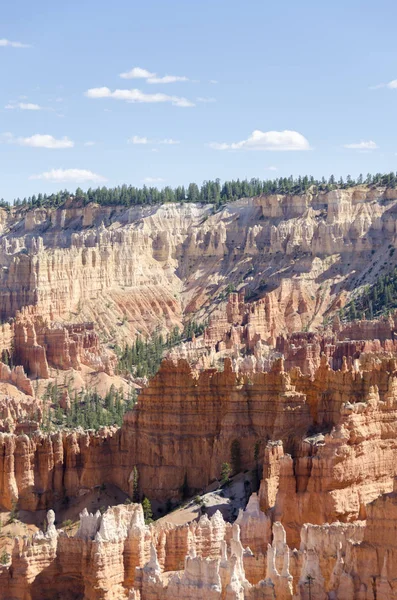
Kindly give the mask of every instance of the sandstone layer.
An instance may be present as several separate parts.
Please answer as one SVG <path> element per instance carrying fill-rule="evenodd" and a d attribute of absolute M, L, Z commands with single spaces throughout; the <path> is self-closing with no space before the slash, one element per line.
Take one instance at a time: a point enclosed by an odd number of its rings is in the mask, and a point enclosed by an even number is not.
<path fill-rule="evenodd" d="M 15 210 L 0 215 L 0 310 L 3 323 L 0 328 L 0 508 L 32 514 L 49 509 L 47 531 L 8 542 L 11 556 L 2 555 L 0 570 L 0 598 L 7 600 L 119 600 L 208 599 L 231 600 L 292 599 L 395 600 L 397 567 L 395 545 L 397 454 L 397 315 L 345 324 L 337 314 L 352 294 L 395 266 L 397 191 L 365 186 L 325 193 L 243 199 L 214 212 L 213 206 L 185 205 L 128 208 L 77 205 L 72 199 L 59 209 Z M 208 322 L 203 334 L 173 348 L 155 377 L 141 390 L 136 407 L 125 415 L 123 426 L 88 431 L 63 429 L 48 434 L 39 430 L 43 410 L 39 389 L 55 373 L 91 371 L 111 378 L 117 369 L 115 347 L 157 330 L 166 332 L 191 320 Z M 186 498 L 219 486 L 224 463 L 229 463 L 233 475 L 248 472 L 257 489 L 232 525 L 219 512 L 178 526 L 164 520 L 145 526 L 141 505 L 121 505 L 93 514 L 83 509 L 76 534 L 56 523 L 53 507 L 87 497 L 107 484 L 133 499 L 150 498 L 158 514 Z M 71 410 L 67 392 L 61 398 L 64 410 Z"/>
<path fill-rule="evenodd" d="M 197 600 L 268 600 L 276 598 L 282 600 L 342 598 L 347 599 L 375 598 L 392 599 L 396 569 L 395 532 L 397 497 L 394 493 L 381 496 L 368 506 L 367 520 L 349 524 L 303 525 L 298 548 L 289 548 L 283 526 L 277 521 L 270 527 L 266 515 L 260 511 L 258 498 L 253 494 L 245 512 L 241 512 L 234 526 L 225 523 L 219 511 L 210 519 L 205 515 L 197 522 L 180 526 L 162 525 L 145 526 L 141 505 L 118 506 L 108 510 L 104 515 L 81 512 L 79 529 L 74 536 L 54 528 L 54 512 L 49 510 L 47 533 L 38 532 L 30 539 L 16 539 L 9 562 L 0 567 L 0 581 L 4 597 L 19 600 L 52 600 L 60 595 L 68 600 L 83 598 L 90 600 L 162 600 L 178 598 Z"/>
<path fill-rule="evenodd" d="M 395 190 L 362 186 L 345 190 L 296 196 L 263 196 L 242 200 L 226 205 L 215 214 L 211 205 L 171 204 L 157 207 L 104 207 L 91 204 L 83 207 L 72 199 L 59 209 L 44 208 L 27 211 L 15 209 L 1 214 L 0 307 L 3 322 L 28 306 L 36 307 L 39 315 L 52 321 L 96 321 L 109 339 L 126 339 L 130 333 L 140 332 L 146 335 L 158 326 L 167 328 L 181 324 L 183 314 L 193 314 L 203 307 L 210 312 L 228 286 L 247 286 L 253 294 L 266 295 L 263 301 L 267 316 L 266 333 L 269 340 L 280 334 L 316 327 L 322 323 L 324 313 L 341 302 L 350 291 L 373 280 L 381 267 L 388 269 L 396 263 L 389 249 L 395 246 L 396 227 L 395 212 L 397 194 Z"/>

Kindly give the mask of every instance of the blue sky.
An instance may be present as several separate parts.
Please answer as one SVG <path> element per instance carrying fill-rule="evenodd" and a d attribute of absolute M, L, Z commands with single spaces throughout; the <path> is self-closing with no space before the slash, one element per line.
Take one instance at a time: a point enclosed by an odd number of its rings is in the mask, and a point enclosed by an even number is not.
<path fill-rule="evenodd" d="M 370 1 L 336 0 L 332 4 L 317 1 L 201 0 L 129 0 L 66 2 L 16 0 L 0 3 L 0 196 L 7 200 L 60 189 L 103 185 L 134 184 L 178 185 L 206 179 L 259 178 L 305 174 L 317 177 L 397 170 L 397 80 L 397 41 L 395 34 L 397 4 L 391 0 Z"/>

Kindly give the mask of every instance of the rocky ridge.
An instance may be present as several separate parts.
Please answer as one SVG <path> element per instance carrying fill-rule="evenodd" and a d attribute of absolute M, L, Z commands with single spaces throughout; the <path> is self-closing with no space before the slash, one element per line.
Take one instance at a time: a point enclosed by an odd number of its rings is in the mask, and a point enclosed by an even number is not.
<path fill-rule="evenodd" d="M 395 546 L 396 492 L 381 496 L 370 504 L 366 522 L 304 525 L 298 548 L 289 548 L 282 523 L 275 521 L 271 528 L 265 514 L 260 510 L 257 495 L 252 495 L 246 510 L 241 512 L 233 525 L 226 523 L 218 511 L 210 520 L 205 514 L 196 522 L 180 526 L 162 525 L 145 525 L 141 505 L 121 506 L 109 509 L 103 515 L 81 512 L 79 529 L 74 536 L 54 528 L 54 512 L 49 511 L 47 533 L 38 532 L 32 539 L 15 539 L 11 562 L 0 567 L 0 581 L 5 594 L 18 600 L 50 600 L 60 593 L 66 598 L 149 600 L 182 598 L 206 600 L 281 599 L 297 600 L 311 596 L 322 598 L 393 598 L 393 576 L 396 567 Z M 385 513 L 389 523 L 385 527 Z"/>
<path fill-rule="evenodd" d="M 101 514 L 82 511 L 78 533 L 60 532 L 50 509 L 47 532 L 14 541 L 10 557 L 0 568 L 0 581 L 6 600 L 52 600 L 60 594 L 69 600 L 187 598 L 202 599 L 320 598 L 393 599 L 395 566 L 393 533 L 395 517 L 397 362 L 396 340 L 397 316 L 344 324 L 336 314 L 361 284 L 371 283 L 380 271 L 394 267 L 396 191 L 363 187 L 297 196 L 265 196 L 235 202 L 214 213 L 211 206 L 114 207 L 78 206 L 69 201 L 63 208 L 1 214 L 0 294 L 3 323 L 0 329 L 0 419 L 0 503 L 4 509 L 36 512 L 60 506 L 65 499 L 86 497 L 106 483 L 132 498 L 147 496 L 158 510 L 179 502 L 182 496 L 200 494 L 220 479 L 223 463 L 230 462 L 233 472 L 255 473 L 257 491 L 232 526 L 219 513 L 178 526 L 163 521 L 145 526 L 140 505 L 118 505 Z M 167 330 L 191 318 L 210 318 L 203 335 L 173 349 L 157 374 L 141 392 L 134 410 L 126 414 L 121 428 L 107 426 L 98 431 L 64 430 L 48 433 L 37 431 L 43 409 L 36 385 L 49 380 L 54 371 L 114 374 L 116 361 L 109 344 L 123 343 L 139 332 L 145 336 L 158 327 Z"/>
<path fill-rule="evenodd" d="M 264 196 L 236 201 L 215 212 L 210 205 L 172 204 L 155 207 L 104 207 L 91 204 L 82 206 L 72 200 L 59 209 L 12 210 L 1 215 L 0 302 L 2 320 L 12 317 L 26 306 L 36 307 L 40 317 L 68 321 L 96 321 L 100 329 L 110 338 L 122 339 L 138 331 L 147 335 L 157 326 L 168 327 L 181 324 L 182 314 L 193 314 L 203 307 L 210 311 L 228 285 L 248 285 L 253 293 L 268 292 L 265 297 L 268 337 L 321 325 L 324 314 L 360 283 L 369 283 L 380 268 L 395 262 L 388 250 L 395 245 L 395 211 L 397 195 L 394 189 L 359 187 L 349 189 L 290 196 Z M 123 326 L 117 325 L 125 318 Z"/>

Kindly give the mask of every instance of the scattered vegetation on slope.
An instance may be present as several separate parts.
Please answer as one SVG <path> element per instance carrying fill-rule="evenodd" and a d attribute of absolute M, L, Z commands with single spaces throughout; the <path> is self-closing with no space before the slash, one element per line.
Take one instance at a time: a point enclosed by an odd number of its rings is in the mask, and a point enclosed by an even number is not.
<path fill-rule="evenodd" d="M 96 390 L 88 391 L 73 392 L 70 384 L 60 385 L 56 382 L 50 382 L 42 398 L 43 408 L 41 427 L 42 431 L 51 431 L 63 428 L 74 428 L 79 427 L 96 430 L 104 426 L 116 425 L 121 426 L 124 414 L 133 408 L 137 399 L 136 391 L 132 389 L 127 396 L 123 391 L 112 386 L 103 398 Z M 144 340 L 139 335 L 132 345 L 126 345 L 123 350 L 115 348 L 119 355 L 118 369 L 120 374 L 125 375 L 131 373 L 136 377 L 153 377 L 159 368 L 165 352 L 182 341 L 190 340 L 192 336 L 202 334 L 206 324 L 201 324 L 191 321 L 185 327 L 182 334 L 177 326 L 165 338 L 159 333 L 155 333 L 152 338 Z"/>
<path fill-rule="evenodd" d="M 102 426 L 121 425 L 125 412 L 132 409 L 136 401 L 136 392 L 132 389 L 127 398 L 120 389 L 118 391 L 113 385 L 103 398 L 95 391 L 86 391 L 76 392 L 70 403 L 70 408 L 62 408 L 62 397 L 65 392 L 64 388 L 60 387 L 55 383 L 49 383 L 43 398 L 43 415 L 41 428 L 46 431 L 62 428 L 72 428 L 81 427 L 85 429 L 98 429 Z"/>
<path fill-rule="evenodd" d="M 360 295 L 350 301 L 342 311 L 342 316 L 350 320 L 362 319 L 363 318 L 370 319 L 385 314 L 397 308 L 397 266 L 393 271 L 387 274 L 381 275 L 373 285 L 366 287 Z"/>
<path fill-rule="evenodd" d="M 131 373 L 136 377 L 144 377 L 151 378 L 156 374 L 166 351 L 183 341 L 191 340 L 193 335 L 200 335 L 204 330 L 206 324 L 199 324 L 194 321 L 187 323 L 182 333 L 177 326 L 176 328 L 164 338 L 162 334 L 157 332 L 149 339 L 144 340 L 141 336 L 138 336 L 132 345 L 126 345 L 123 350 L 116 348 L 119 356 L 118 370 L 120 374 L 124 375 Z"/>
<path fill-rule="evenodd" d="M 372 186 L 381 185 L 394 188 L 397 183 L 397 175 L 392 172 L 388 174 L 368 174 L 365 179 L 362 174 L 355 181 L 349 174 L 345 181 L 341 176 L 338 181 L 332 174 L 327 181 L 324 177 L 316 180 L 313 176 L 286 177 L 264 180 L 254 178 L 250 180 L 234 180 L 222 182 L 218 179 L 211 181 L 204 181 L 200 187 L 195 183 L 191 183 L 186 187 L 182 185 L 175 188 L 167 186 L 160 190 L 154 187 L 146 187 L 140 188 L 124 185 L 113 188 L 102 187 L 94 189 L 89 188 L 86 193 L 79 187 L 73 195 L 66 190 L 51 195 L 41 194 L 23 199 L 17 198 L 14 202 L 14 206 L 31 208 L 44 207 L 56 207 L 61 205 L 72 196 L 86 204 L 92 201 L 102 205 L 123 205 L 127 207 L 137 205 L 154 205 L 172 202 L 189 202 L 219 205 L 242 198 L 256 196 L 262 194 L 284 193 L 293 194 L 303 193 L 313 186 L 319 191 L 329 191 L 339 188 L 346 188 L 365 183 Z M 4 208 L 10 208 L 7 202 L 0 200 L 0 206 Z"/>

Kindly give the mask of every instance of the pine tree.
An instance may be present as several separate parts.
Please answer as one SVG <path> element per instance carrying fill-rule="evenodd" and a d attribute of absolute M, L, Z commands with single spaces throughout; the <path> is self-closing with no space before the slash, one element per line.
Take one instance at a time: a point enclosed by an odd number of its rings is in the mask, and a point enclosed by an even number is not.
<path fill-rule="evenodd" d="M 223 485 L 229 482 L 232 469 L 229 463 L 225 462 L 222 464 L 221 473 L 221 484 Z"/>
<path fill-rule="evenodd" d="M 139 503 L 140 499 L 139 488 L 139 475 L 138 470 L 136 466 L 134 466 L 133 471 L 133 477 L 132 484 L 133 488 L 132 495 L 133 502 L 138 503 Z"/>
<path fill-rule="evenodd" d="M 145 523 L 148 524 L 152 522 L 154 520 L 152 519 L 153 515 L 150 500 L 146 497 L 145 496 L 142 502 L 142 506 L 144 514 Z"/>

